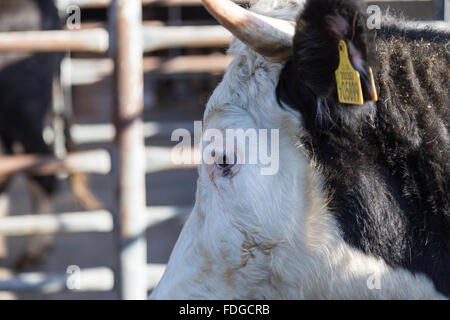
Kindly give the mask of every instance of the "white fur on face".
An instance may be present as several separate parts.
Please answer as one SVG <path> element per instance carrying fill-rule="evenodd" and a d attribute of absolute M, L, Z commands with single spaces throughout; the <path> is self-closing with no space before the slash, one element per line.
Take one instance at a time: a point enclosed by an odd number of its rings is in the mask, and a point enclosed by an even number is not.
<path fill-rule="evenodd" d="M 278 173 L 274 175 L 261 175 L 259 164 L 241 164 L 238 173 L 231 177 L 213 176 L 209 173 L 205 164 L 200 165 L 195 207 L 183 230 L 171 256 L 167 272 L 152 297 L 163 298 L 266 298 L 278 296 L 277 289 L 272 287 L 271 282 L 276 282 L 272 269 L 283 266 L 282 256 L 273 254 L 278 248 L 292 246 L 301 229 L 301 209 L 304 201 L 298 194 L 302 187 L 308 164 L 295 145 L 295 129 L 300 127 L 298 116 L 284 111 L 276 102 L 275 89 L 282 65 L 270 62 L 246 48 L 242 43 L 235 41 L 230 51 L 236 55 L 223 79 L 208 102 L 204 117 L 204 129 L 217 129 L 223 132 L 227 129 L 280 129 L 280 160 Z M 245 147 L 237 145 L 238 150 Z"/>
<path fill-rule="evenodd" d="M 301 229 L 301 209 L 304 201 L 297 193 L 301 189 L 308 165 L 305 159 L 295 145 L 292 128 L 299 127 L 298 118 L 280 108 L 275 99 L 276 80 L 281 69 L 281 65 L 275 65 L 252 53 L 248 53 L 259 66 L 249 65 L 248 55 L 237 56 L 221 83 L 210 99 L 205 114 L 205 129 L 217 129 L 223 132 L 227 129 L 280 129 L 280 161 L 278 174 L 272 175 L 260 175 L 261 166 L 257 164 L 242 164 L 236 174 L 231 177 L 210 174 L 205 164 L 200 165 L 195 207 L 181 234 L 170 260 L 169 267 L 159 287 L 155 290 L 154 297 L 163 298 L 266 298 L 279 296 L 271 285 L 272 269 L 283 266 L 282 256 L 274 254 L 278 247 L 292 247 Z M 246 146 L 237 145 L 237 152 Z M 252 97 L 248 95 L 249 90 L 255 93 Z"/>
<path fill-rule="evenodd" d="M 422 277 L 415 277 L 405 270 L 392 270 L 382 261 L 365 255 L 349 247 L 342 239 L 333 217 L 327 212 L 326 201 L 322 193 L 321 178 L 313 163 L 305 156 L 300 143 L 301 127 L 300 114 L 280 108 L 276 101 L 275 89 L 282 65 L 269 62 L 247 48 L 238 41 L 234 41 L 231 51 L 236 56 L 221 82 L 209 100 L 204 117 L 204 129 L 214 128 L 223 131 L 232 128 L 279 129 L 279 172 L 274 175 L 261 175 L 259 164 L 242 164 L 232 177 L 224 177 L 211 171 L 205 164 L 200 165 L 195 207 L 182 231 L 170 258 L 167 270 L 158 286 L 150 297 L 156 299 L 245 299 L 354 298 L 439 298 L 430 281 Z M 266 12 L 277 7 L 284 8 L 288 2 L 282 1 L 274 3 L 269 0 L 258 2 L 257 9 Z M 273 11 L 273 16 L 293 20 L 297 11 L 291 7 Z M 375 277 L 375 284 L 380 285 L 380 289 L 370 287 L 371 277 Z"/>

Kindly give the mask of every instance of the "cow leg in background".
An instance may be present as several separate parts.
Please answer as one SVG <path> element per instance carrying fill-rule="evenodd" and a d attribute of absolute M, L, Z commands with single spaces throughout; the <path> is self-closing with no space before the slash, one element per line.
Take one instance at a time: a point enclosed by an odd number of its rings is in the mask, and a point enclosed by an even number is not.
<path fill-rule="evenodd" d="M 54 77 L 58 72 L 63 54 L 46 52 L 27 55 L 12 54 L 8 55 L 0 55 L 0 136 L 5 143 L 5 149 L 8 154 L 18 153 L 52 155 L 51 149 L 44 142 L 42 136 L 47 114 L 52 101 L 52 86 Z M 58 30 L 62 28 L 58 11 L 53 0 L 25 0 L 21 1 L 5 0 L 0 0 L 2 7 L 0 14 L 0 31 Z M 51 198 L 56 188 L 56 176 L 50 176 L 36 177 L 32 176 L 30 180 L 30 189 L 32 209 L 35 214 L 49 213 L 53 212 Z M 25 251 L 15 265 L 19 269 L 27 268 L 40 261 L 48 254 L 52 246 L 52 236 L 36 236 L 29 239 Z M 18 146 L 17 150 L 11 146 Z"/>
<path fill-rule="evenodd" d="M 44 261 L 48 257 L 54 246 L 54 235 L 50 234 L 46 235 L 33 235 L 28 238 L 24 250 L 14 264 L 14 270 L 21 271 L 29 269 Z M 38 183 L 30 179 L 28 183 L 28 188 L 30 196 L 31 205 L 33 214 L 48 214 L 53 213 L 53 203 L 52 196 Z"/>
<path fill-rule="evenodd" d="M 30 176 L 28 186 L 30 197 L 32 212 L 34 214 L 50 214 L 54 212 L 53 205 L 53 195 L 56 189 L 57 182 L 56 178 L 53 174 L 52 176 Z M 34 235 L 27 239 L 26 247 L 13 266 L 16 271 L 27 270 L 40 263 L 49 255 L 53 247 L 54 239 L 54 235 Z M 50 149 L 46 144 L 42 137 L 43 125 L 44 123 L 45 109 L 35 115 L 35 117 L 22 117 L 24 127 L 18 132 L 24 133 L 20 142 L 23 147 L 25 153 L 51 155 L 52 153 Z M 33 110 L 29 105 L 25 110 Z M 36 119 L 37 116 L 41 116 L 41 119 Z M 28 124 L 28 128 L 24 129 L 26 124 Z M 45 104 L 43 103 L 39 106 L 43 107 Z"/>
<path fill-rule="evenodd" d="M 10 178 L 0 177 L 0 218 L 6 217 L 9 213 L 9 198 L 6 189 Z M 0 156 L 6 155 L 10 153 L 10 142 L 4 139 L 0 136 Z M 7 254 L 7 246 L 6 237 L 0 235 L 0 259 L 6 258 Z"/>

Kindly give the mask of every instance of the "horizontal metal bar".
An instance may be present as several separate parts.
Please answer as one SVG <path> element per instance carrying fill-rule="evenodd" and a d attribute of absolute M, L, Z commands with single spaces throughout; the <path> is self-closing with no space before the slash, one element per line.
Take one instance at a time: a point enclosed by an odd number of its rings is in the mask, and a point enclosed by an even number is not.
<path fill-rule="evenodd" d="M 100 149 L 96 150 L 75 152 L 68 154 L 66 158 L 62 159 L 58 159 L 52 156 L 37 155 L 31 154 L 4 156 L 0 156 L 0 176 L 6 176 L 20 172 L 28 172 L 37 175 L 45 175 L 63 172 L 76 173 L 87 173 L 108 174 L 111 169 L 111 159 L 108 151 Z"/>
<path fill-rule="evenodd" d="M 365 0 L 363 1 L 371 3 L 382 2 L 387 2 L 385 3 L 394 2 L 410 2 L 414 3 L 415 2 L 431 2 L 434 0 Z"/>
<path fill-rule="evenodd" d="M 77 173 L 89 173 L 106 174 L 110 172 L 111 168 L 111 161 L 109 153 L 105 150 L 94 150 L 74 153 L 70 153 L 66 158 L 61 160 L 50 156 L 30 155 L 17 155 L 0 157 L 0 176 L 8 176 L 20 172 L 27 172 L 36 175 L 48 175 L 62 172 Z M 198 148 L 193 148 L 188 152 L 179 153 L 175 152 L 173 148 L 167 147 L 146 147 L 145 152 L 146 173 L 150 173 L 165 170 L 189 168 L 194 168 L 199 164 L 194 160 L 199 158 L 199 152 Z M 106 131 L 106 135 L 111 134 Z M 148 127 L 149 131 L 153 129 Z"/>
<path fill-rule="evenodd" d="M 147 265 L 147 281 L 148 289 L 151 290 L 155 288 L 159 282 L 163 275 L 167 265 L 165 264 L 151 264 Z"/>
<path fill-rule="evenodd" d="M 144 51 L 146 52 L 164 49 L 184 47 L 211 47 L 224 46 L 228 45 L 231 39 L 231 35 L 230 32 L 221 26 L 166 26 L 162 27 L 154 26 L 143 26 L 144 42 Z"/>
<path fill-rule="evenodd" d="M 40 234 L 66 233 L 97 232 L 111 232 L 113 229 L 113 219 L 111 213 L 105 210 L 97 210 L 99 211 L 75 212 L 55 214 L 31 215 L 20 215 L 0 217 L 0 235 L 5 236 L 20 236 Z"/>
<path fill-rule="evenodd" d="M 97 210 L 99 211 L 78 212 L 37 215 L 20 215 L 0 217 L 0 236 L 20 236 L 40 234 L 69 233 L 100 232 L 111 232 L 113 229 L 113 219 L 111 213 L 105 210 Z M 192 206 L 153 206 L 146 209 L 147 218 L 146 223 L 148 227 L 152 226 L 170 219 L 188 217 L 192 210 Z"/>
<path fill-rule="evenodd" d="M 63 30 L 53 31 L 35 31 L 13 32 L 0 32 L 0 52 L 10 51 L 19 52 L 43 52 L 66 51 L 78 51 L 104 53 L 109 49 L 109 35 L 107 30 L 99 28 L 95 29 L 80 30 L 68 31 Z"/>
<path fill-rule="evenodd" d="M 153 206 L 151 207 L 147 207 L 146 211 L 147 215 L 147 227 L 150 227 L 168 220 L 178 218 L 185 218 L 189 216 L 192 211 L 193 207 L 191 206 Z"/>
<path fill-rule="evenodd" d="M 224 73 L 232 59 L 232 56 L 220 54 L 214 54 L 210 55 L 197 55 L 181 56 L 170 58 L 148 57 L 144 58 L 143 65 L 145 74 L 162 75 L 185 73 L 191 74 L 194 73 L 206 73 L 219 74 Z M 99 59 L 85 59 L 78 58 L 74 59 L 67 59 L 67 63 L 70 68 L 71 85 L 88 85 L 96 83 L 113 74 L 114 66 L 112 59 L 105 58 Z"/>
<path fill-rule="evenodd" d="M 114 126 L 111 124 L 76 124 L 71 126 L 70 133 L 72 141 L 76 144 L 99 143 L 110 142 L 114 140 L 116 131 Z M 159 122 L 153 121 L 155 122 L 148 122 L 144 123 L 144 137 L 147 138 L 158 136 L 170 136 L 174 130 L 181 128 L 185 129 L 193 133 L 193 122 L 189 121 L 177 121 Z"/>
<path fill-rule="evenodd" d="M 18 298 L 14 293 L 5 291 L 0 291 L 0 301 L 15 300 L 19 299 Z"/>
<path fill-rule="evenodd" d="M 211 54 L 209 55 L 192 55 L 180 56 L 167 59 L 154 58 L 148 58 L 144 59 L 144 72 L 148 73 L 161 74 L 190 73 L 224 73 L 233 58 L 231 55 L 217 54 Z"/>
<path fill-rule="evenodd" d="M 104 267 L 96 267 L 98 268 L 81 269 L 79 273 L 74 269 L 70 272 L 58 274 L 34 273 L 25 273 L 11 276 L 10 278 L 0 280 L 0 291 L 37 291 L 48 294 L 69 290 L 77 292 L 96 291 L 109 291 L 113 289 L 114 285 L 114 275 L 111 269 Z"/>
<path fill-rule="evenodd" d="M 109 6 L 112 0 L 57 0 L 57 6 L 62 10 L 70 5 L 76 5 L 83 8 L 105 8 Z M 202 6 L 201 0 L 142 0 L 143 5 L 173 6 Z M 370 0 L 365 0 L 365 2 L 426 2 L 430 2 L 433 0 L 380 0 L 376 1 Z M 251 1 L 247 0 L 235 0 L 234 2 L 242 4 L 247 4 Z"/>
<path fill-rule="evenodd" d="M 177 152 L 171 147 L 145 147 L 145 153 L 146 173 L 152 173 L 167 170 L 182 169 L 195 168 L 199 165 L 193 160 L 199 157 L 200 152 L 198 148 L 192 148 L 181 154 Z"/>
<path fill-rule="evenodd" d="M 65 51 L 79 51 L 105 53 L 109 47 L 109 36 L 107 30 L 101 28 L 72 31 L 39 31 L 17 32 L 0 32 L 0 52 L 11 51 L 40 52 Z M 231 35 L 226 29 L 221 26 L 153 26 L 143 25 L 144 51 L 148 52 L 157 50 L 184 47 L 215 47 L 228 45 L 231 39 Z M 446 22 L 421 22 L 419 23 L 408 23 L 412 25 L 422 26 L 426 25 L 448 29 Z M 150 63 L 150 69 L 155 68 L 155 63 Z M 169 67 L 167 72 L 172 72 Z"/>
<path fill-rule="evenodd" d="M 407 28 L 416 29 L 423 29 L 430 28 L 430 27 L 437 30 L 446 32 L 450 32 L 450 22 L 444 21 L 408 21 L 404 23 Z"/>
<path fill-rule="evenodd" d="M 57 5 L 60 10 L 66 8 L 71 5 L 76 5 L 83 8 L 105 8 L 109 6 L 112 0 L 57 0 Z M 173 6 L 201 6 L 201 0 L 142 0 L 143 5 Z M 236 0 L 233 2 L 240 3 L 248 3 L 248 0 Z"/>

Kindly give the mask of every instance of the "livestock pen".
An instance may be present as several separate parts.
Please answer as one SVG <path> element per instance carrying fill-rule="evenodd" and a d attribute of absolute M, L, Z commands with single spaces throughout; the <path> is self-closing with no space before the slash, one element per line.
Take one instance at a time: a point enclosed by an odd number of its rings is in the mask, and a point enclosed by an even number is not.
<path fill-rule="evenodd" d="M 143 21 L 142 5 L 152 8 L 161 7 L 174 8 L 200 6 L 202 2 L 195 0 L 91 0 L 59 0 L 58 5 L 62 12 L 72 8 L 108 8 L 108 24 L 81 24 L 79 29 L 75 30 L 0 33 L 0 51 L 19 51 L 32 52 L 53 51 L 89 53 L 98 54 L 93 59 L 91 55 L 67 55 L 61 66 L 61 97 L 55 96 L 53 131 L 53 142 L 55 149 L 55 157 L 45 157 L 37 155 L 15 155 L 0 158 L 0 176 L 6 176 L 22 172 L 30 172 L 34 174 L 65 173 L 77 172 L 99 174 L 114 173 L 111 177 L 114 182 L 101 187 L 111 194 L 113 204 L 106 210 L 61 213 L 53 215 L 31 215 L 7 216 L 7 205 L 0 205 L 0 237 L 22 236 L 34 234 L 61 233 L 112 233 L 117 270 L 104 266 L 82 269 L 77 273 L 66 272 L 67 265 L 62 265 L 60 271 L 54 274 L 40 273 L 10 274 L 0 281 L 0 291 L 26 291 L 50 293 L 68 290 L 74 274 L 80 276 L 81 284 L 73 293 L 86 291 L 103 292 L 114 290 L 122 299 L 145 299 L 148 293 L 157 283 L 164 269 L 164 264 L 148 264 L 146 230 L 165 220 L 189 215 L 190 206 L 146 206 L 146 174 L 159 171 L 181 168 L 171 161 L 170 148 L 158 146 L 145 147 L 144 140 L 158 135 L 167 137 L 176 128 L 189 128 L 192 132 L 192 124 L 186 121 L 180 122 L 144 121 L 144 74 L 173 76 L 183 74 L 188 76 L 195 73 L 221 74 L 231 59 L 223 54 L 209 54 L 183 55 L 179 48 L 223 48 L 230 42 L 230 34 L 218 25 L 184 25 L 179 10 L 172 10 L 171 15 L 179 22 L 168 25 L 160 21 Z M 113 114 L 111 124 L 72 124 L 66 118 L 71 115 L 72 86 L 92 84 L 111 74 L 115 79 L 113 87 L 114 97 L 111 101 Z M 409 15 L 425 20 L 449 18 L 448 6 L 444 6 L 445 1 L 414 1 L 415 9 L 409 0 Z M 111 150 L 99 149 L 67 153 L 64 142 L 67 134 L 77 144 L 88 144 L 116 142 Z M 167 56 L 149 55 L 155 51 L 171 49 Z M 6 241 L 2 238 L 0 242 L 0 249 L 6 256 Z M 396 1 L 399 8 L 406 11 L 405 1 Z M 379 1 L 380 5 L 387 1 Z"/>

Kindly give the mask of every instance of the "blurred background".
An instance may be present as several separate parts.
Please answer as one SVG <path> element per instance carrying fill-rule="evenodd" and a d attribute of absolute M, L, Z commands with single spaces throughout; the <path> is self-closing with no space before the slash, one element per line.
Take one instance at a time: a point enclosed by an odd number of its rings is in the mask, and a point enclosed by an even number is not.
<path fill-rule="evenodd" d="M 107 0 L 0 0 L 0 299 L 118 299 L 122 297 L 118 283 L 120 241 L 118 233 L 113 231 L 112 221 L 119 219 L 119 201 L 117 148 L 114 142 L 114 124 L 117 117 L 117 85 L 114 60 L 116 48 L 121 42 L 111 35 L 103 45 L 105 30 L 115 30 L 115 11 Z M 189 209 L 194 204 L 197 174 L 195 166 L 177 166 L 170 161 L 171 133 L 175 128 L 185 128 L 193 133 L 193 120 L 201 120 L 208 97 L 219 82 L 230 60 L 225 54 L 230 37 L 203 8 L 199 0 L 143 0 L 143 45 L 144 103 L 143 112 L 146 153 L 146 206 L 154 211 L 147 212 L 154 217 L 146 230 L 147 248 L 147 262 L 156 268 L 150 276 L 150 287 L 156 283 L 175 243 Z M 444 20 L 444 1 L 384 1 L 370 3 L 379 5 L 381 10 L 399 13 L 409 20 Z M 53 44 L 60 53 L 48 52 L 31 53 L 13 32 L 33 31 L 54 30 L 72 32 L 94 31 L 78 38 L 69 33 L 51 38 L 46 51 L 51 51 Z M 77 268 L 91 270 L 92 284 L 86 285 L 84 290 L 70 290 L 70 276 Z M 87 50 L 60 50 L 58 41 L 80 42 Z M 41 40 L 30 34 L 26 43 L 33 47 Z M 28 157 L 20 154 L 42 155 Z M 37 220 L 39 213 L 44 219 Z"/>

